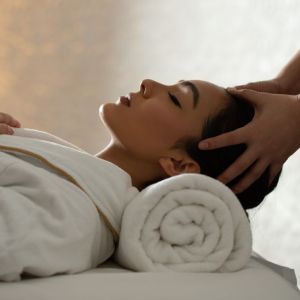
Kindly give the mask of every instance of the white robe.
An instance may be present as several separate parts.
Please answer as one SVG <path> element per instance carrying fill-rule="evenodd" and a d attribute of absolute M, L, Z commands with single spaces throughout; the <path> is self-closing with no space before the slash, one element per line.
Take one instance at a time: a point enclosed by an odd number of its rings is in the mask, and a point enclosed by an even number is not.
<path fill-rule="evenodd" d="M 0 135 L 0 280 L 10 281 L 19 280 L 22 273 L 27 273 L 38 276 L 48 276 L 59 273 L 75 273 L 95 267 L 110 257 L 113 253 L 120 230 L 122 213 L 126 205 L 139 192 L 132 184 L 130 176 L 116 165 L 93 156 L 71 144 L 52 135 L 38 131 L 25 129 L 15 129 L 15 136 Z"/>

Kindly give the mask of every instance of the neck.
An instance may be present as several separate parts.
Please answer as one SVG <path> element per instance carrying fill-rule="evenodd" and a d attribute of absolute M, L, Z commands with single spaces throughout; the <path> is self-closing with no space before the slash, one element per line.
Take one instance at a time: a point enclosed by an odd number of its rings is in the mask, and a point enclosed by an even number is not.
<path fill-rule="evenodd" d="M 140 190 L 144 188 L 149 182 L 157 181 L 161 180 L 164 176 L 158 163 L 156 164 L 151 163 L 140 160 L 135 157 L 131 155 L 122 147 L 115 144 L 111 141 L 109 145 L 101 151 L 94 156 L 103 159 L 112 163 L 116 165 L 122 169 L 126 172 L 131 176 L 133 186 L 134 186 Z"/>

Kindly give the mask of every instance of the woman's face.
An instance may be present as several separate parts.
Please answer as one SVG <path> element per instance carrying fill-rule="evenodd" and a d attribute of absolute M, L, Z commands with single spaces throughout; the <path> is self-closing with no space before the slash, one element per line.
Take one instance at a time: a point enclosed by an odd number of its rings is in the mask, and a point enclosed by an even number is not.
<path fill-rule="evenodd" d="M 132 155 L 138 158 L 152 161 L 168 153 L 178 140 L 189 137 L 195 137 L 199 138 L 201 135 L 203 124 L 208 117 L 216 113 L 225 106 L 227 98 L 225 90 L 222 88 L 207 82 L 198 80 L 185 81 L 181 81 L 173 85 L 165 85 L 152 80 L 147 79 L 142 82 L 138 92 L 129 94 L 129 98 L 130 106 L 126 105 L 124 98 L 113 103 L 106 103 L 100 107 L 100 114 L 103 121 L 110 131 L 114 142 L 118 144 Z"/>

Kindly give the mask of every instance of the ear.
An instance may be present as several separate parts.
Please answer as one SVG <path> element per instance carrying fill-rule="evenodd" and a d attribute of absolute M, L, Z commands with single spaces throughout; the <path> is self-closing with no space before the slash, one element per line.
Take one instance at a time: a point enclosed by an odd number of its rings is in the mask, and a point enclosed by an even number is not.
<path fill-rule="evenodd" d="M 173 176 L 185 173 L 200 173 L 200 167 L 197 162 L 196 162 L 192 159 L 186 154 L 176 154 L 168 156 L 159 158 L 159 162 L 161 166 L 167 175 L 172 176 Z"/>

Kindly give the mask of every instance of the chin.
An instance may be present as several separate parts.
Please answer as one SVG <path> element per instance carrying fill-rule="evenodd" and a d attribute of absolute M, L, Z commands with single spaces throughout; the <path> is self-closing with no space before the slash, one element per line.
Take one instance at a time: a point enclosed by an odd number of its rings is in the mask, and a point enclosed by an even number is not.
<path fill-rule="evenodd" d="M 103 103 L 105 104 L 101 104 L 99 108 L 99 116 L 102 122 L 103 123 L 107 125 L 108 125 L 110 117 L 109 118 L 110 114 L 110 107 L 112 103 Z"/>
<path fill-rule="evenodd" d="M 104 108 L 105 104 L 101 104 L 99 108 L 99 116 L 102 120 L 104 112 Z"/>
<path fill-rule="evenodd" d="M 114 129 L 117 124 L 115 124 L 116 118 L 114 110 L 115 106 L 114 103 L 105 103 L 99 106 L 99 116 L 104 126 L 109 130 L 111 134 L 114 132 Z"/>

